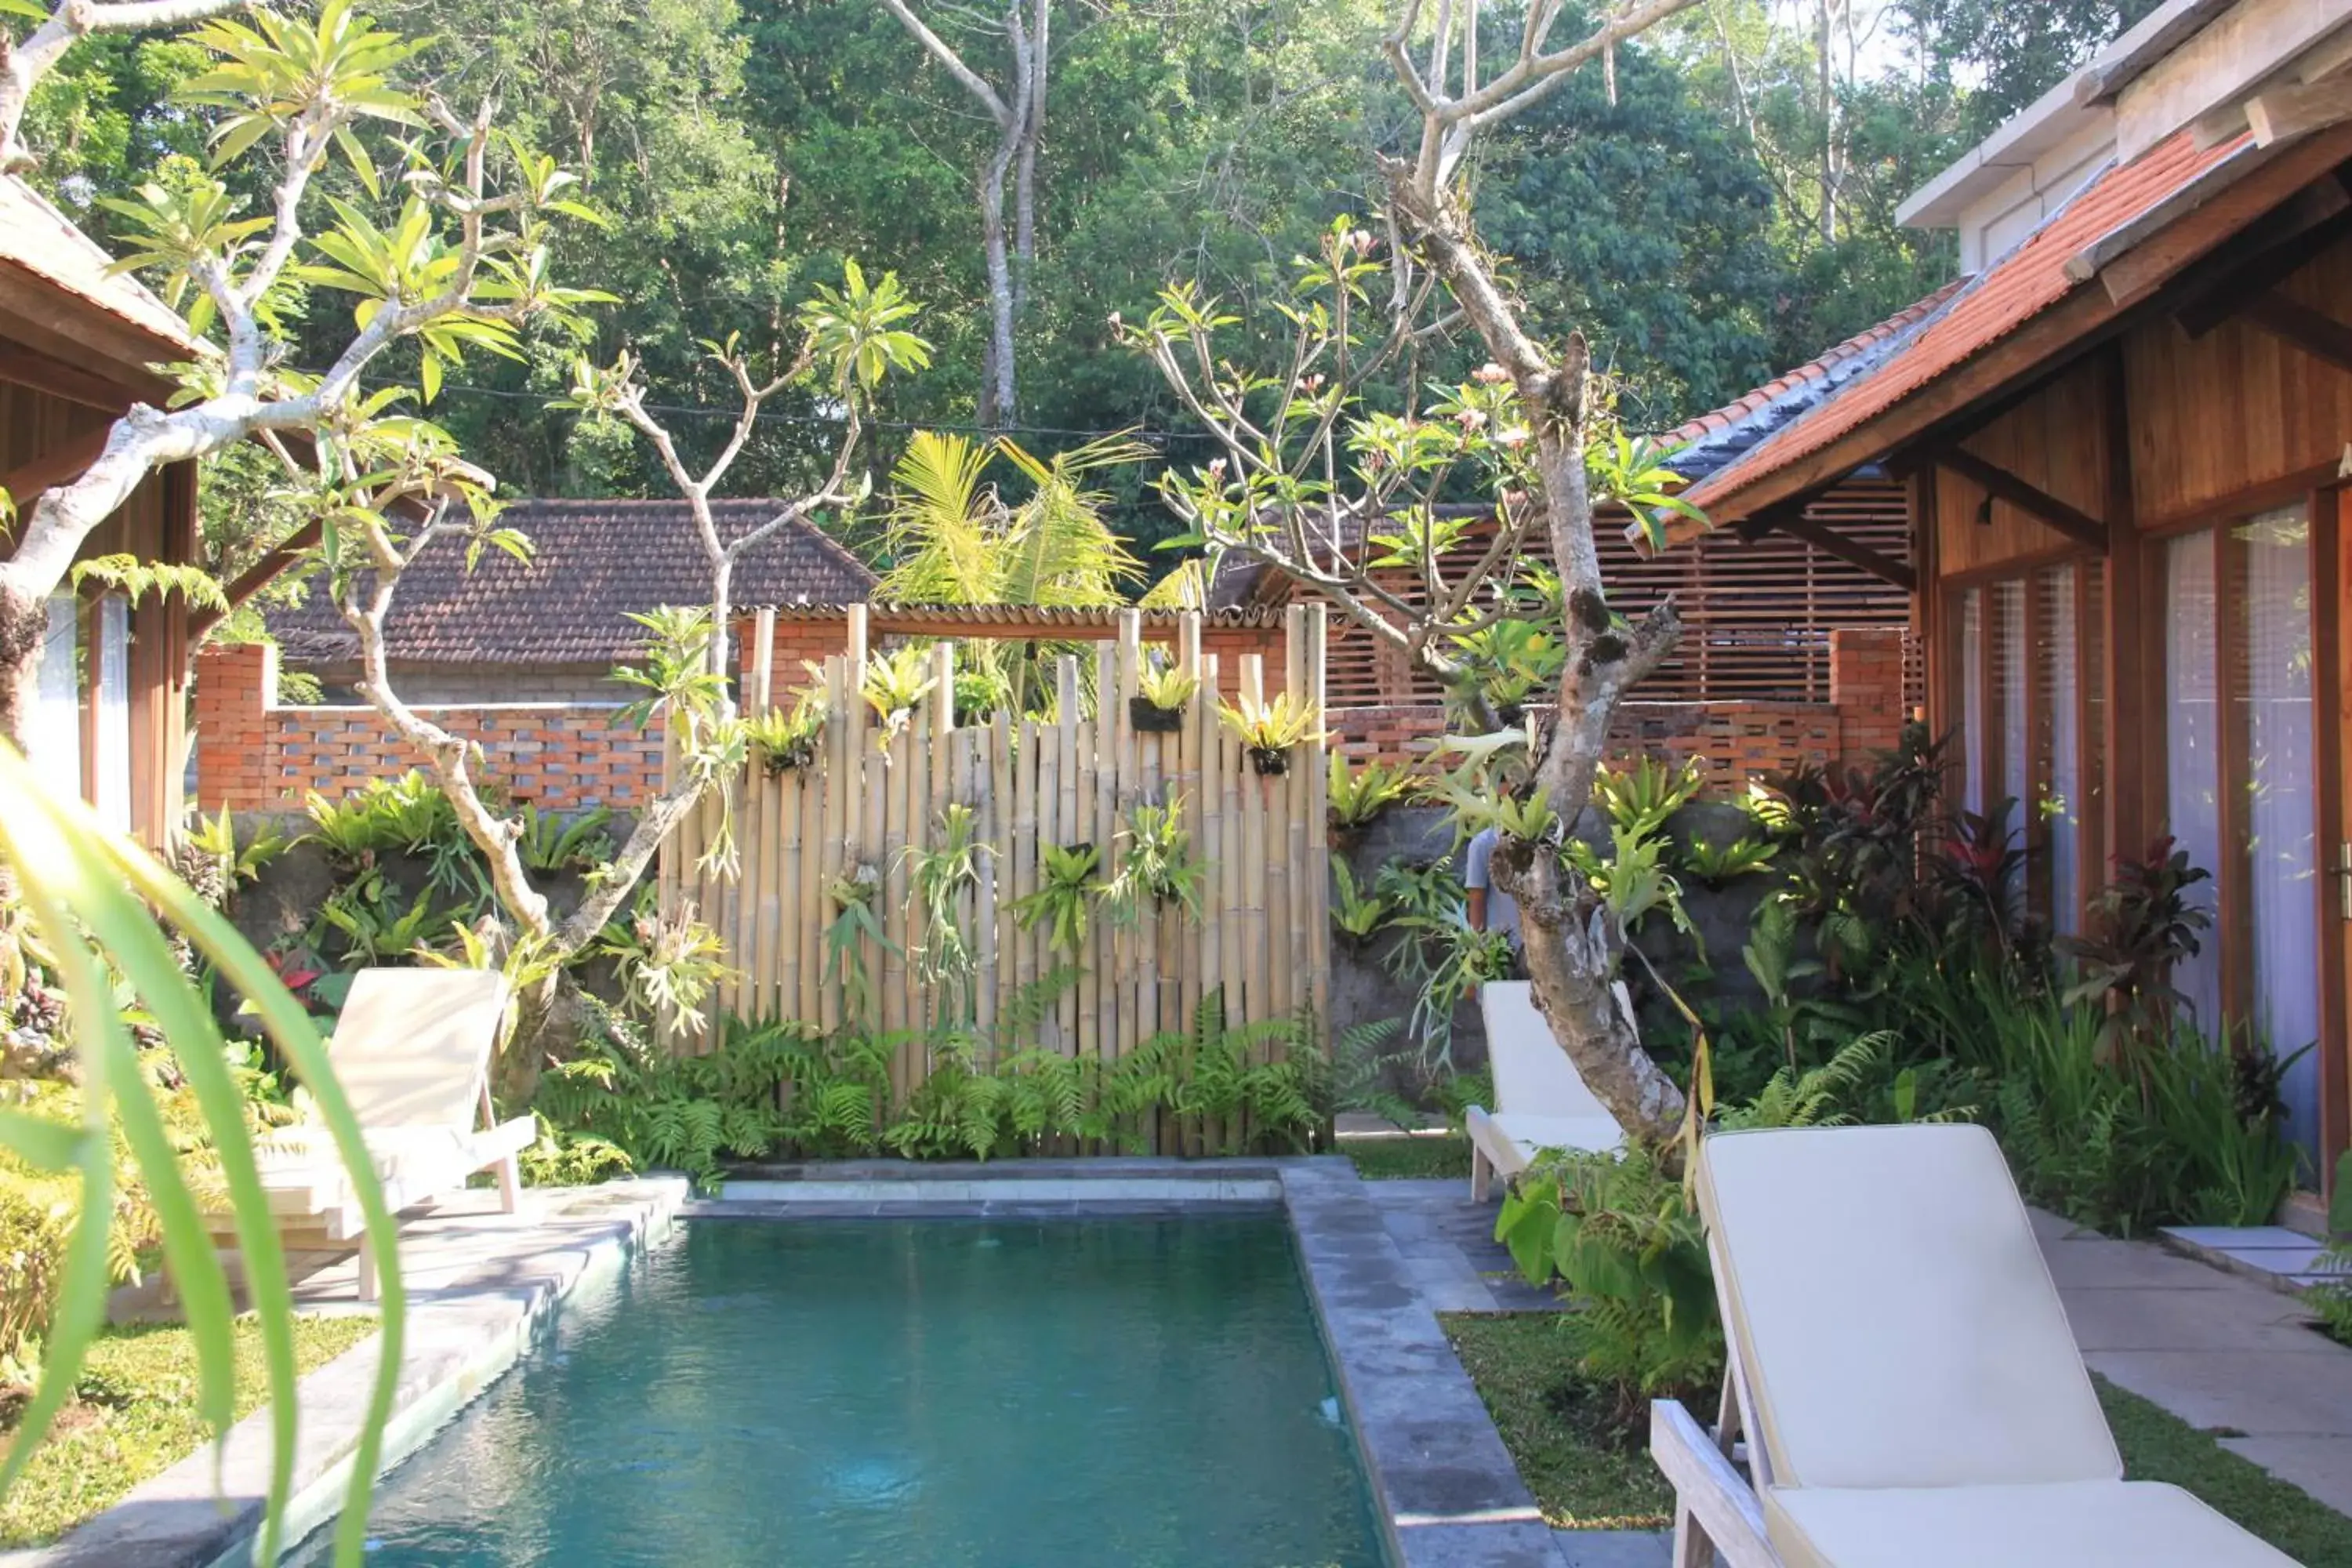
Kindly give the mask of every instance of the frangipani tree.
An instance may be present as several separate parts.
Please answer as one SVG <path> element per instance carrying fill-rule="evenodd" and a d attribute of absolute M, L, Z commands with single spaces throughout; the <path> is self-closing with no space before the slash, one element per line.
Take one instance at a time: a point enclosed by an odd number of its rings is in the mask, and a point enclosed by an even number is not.
<path fill-rule="evenodd" d="M 1587 1082 L 1633 1135 L 1664 1142 L 1684 1119 L 1684 1095 L 1643 1049 L 1619 967 L 1624 935 L 1601 891 L 1563 868 L 1557 841 L 1588 802 L 1618 703 L 1675 645 L 1681 623 L 1670 600 L 1631 624 L 1610 611 L 1593 533 L 1598 508 L 1615 502 L 1655 527 L 1674 478 L 1648 449 L 1620 432 L 1580 334 L 1547 345 L 1527 332 L 1506 276 L 1475 235 L 1463 171 L 1478 136 L 1694 0 L 1618 0 L 1591 31 L 1555 47 L 1561 0 L 1530 0 L 1513 51 L 1481 65 L 1481 8 L 1472 0 L 1408 0 L 1382 50 L 1421 121 L 1416 146 L 1379 162 L 1386 194 L 1380 237 L 1344 222 L 1329 231 L 1286 310 L 1295 330 L 1288 361 L 1274 372 L 1245 370 L 1219 356 L 1215 334 L 1232 322 L 1197 289 L 1176 287 L 1140 326 L 1114 322 L 1152 362 L 1223 454 L 1194 475 L 1171 477 L 1164 491 L 1206 548 L 1262 561 L 1332 600 L 1370 632 L 1459 689 L 1491 722 L 1493 707 L 1465 677 L 1475 664 L 1532 652 L 1494 645 L 1529 620 L 1558 643 L 1534 668 L 1548 672 L 1554 713 L 1548 729 L 1528 726 L 1517 766 L 1495 784 L 1493 747 L 1478 751 L 1489 823 L 1499 829 L 1496 881 L 1517 900 L 1536 1002 Z M 1421 354 L 1458 331 L 1474 336 L 1487 362 L 1466 381 L 1421 397 Z M 1411 389 L 1399 405 L 1380 408 L 1366 400 L 1386 374 Z M 1467 513 L 1495 520 L 1484 544 L 1471 545 Z M 1546 542 L 1550 565 L 1529 567 L 1528 543 Z M 1516 788 L 1543 808 L 1496 798 L 1496 788 Z"/>
<path fill-rule="evenodd" d="M 536 315 L 568 315 L 599 296 L 551 281 L 547 251 L 556 220 L 590 216 L 571 198 L 572 177 L 548 158 L 497 131 L 491 104 L 462 116 L 425 84 L 405 80 L 421 47 L 374 26 L 342 0 L 326 0 L 314 19 L 257 10 L 249 21 L 215 19 L 192 35 L 217 62 L 182 90 L 184 107 L 210 116 L 214 166 L 184 180 L 150 182 L 133 200 L 110 202 L 136 247 L 121 265 L 147 270 L 205 343 L 197 362 L 178 368 L 183 390 L 168 410 L 137 405 L 112 425 L 97 458 L 79 476 L 45 490 L 21 516 L 16 552 L 0 568 L 0 731 L 21 739 L 33 701 L 48 600 L 89 536 L 154 471 L 257 438 L 274 447 L 303 482 L 331 489 L 346 481 L 302 455 L 318 433 L 361 416 L 363 381 L 412 356 L 426 395 L 469 349 L 512 355 L 520 325 Z M 352 336 L 318 374 L 286 363 L 283 315 L 298 286 L 355 298 Z M 237 163 L 267 163 L 268 211 L 249 212 L 223 174 Z M 331 158 L 346 165 L 357 188 L 350 200 L 316 188 Z"/>

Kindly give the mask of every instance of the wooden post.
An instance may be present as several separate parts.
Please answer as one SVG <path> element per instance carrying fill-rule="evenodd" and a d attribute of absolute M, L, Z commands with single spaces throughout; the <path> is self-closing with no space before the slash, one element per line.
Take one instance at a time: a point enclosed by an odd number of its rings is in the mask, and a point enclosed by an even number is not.
<path fill-rule="evenodd" d="M 1066 654 L 1056 658 L 1057 725 L 1054 735 L 1056 837 L 1048 841 L 1065 847 L 1093 838 L 1086 818 L 1080 815 L 1079 766 L 1080 695 L 1076 658 Z M 1079 1037 L 1079 999 L 1076 986 L 1066 989 L 1058 1006 L 1067 1049 L 1076 1052 Z M 1087 956 L 1083 950 L 1064 961 L 1083 965 Z M 1097 844 L 1097 850 L 1108 850 L 1108 846 Z M 1055 955 L 1048 953 L 1044 961 L 1052 962 Z"/>

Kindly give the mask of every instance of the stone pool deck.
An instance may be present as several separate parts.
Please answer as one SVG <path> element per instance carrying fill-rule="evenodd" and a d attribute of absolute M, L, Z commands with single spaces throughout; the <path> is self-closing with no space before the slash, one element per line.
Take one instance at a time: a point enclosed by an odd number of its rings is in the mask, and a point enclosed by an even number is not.
<path fill-rule="evenodd" d="M 518 1215 L 499 1214 L 494 1191 L 471 1192 L 404 1225 L 401 1241 L 409 1306 L 394 1415 L 383 1443 L 387 1466 L 420 1447 L 435 1430 L 509 1367 L 572 1289 L 625 1261 L 668 1228 L 688 1193 L 683 1178 L 652 1177 L 590 1188 L 527 1191 Z M 50 1547 L 0 1554 L 0 1568 L 204 1568 L 242 1550 L 259 1524 L 273 1447 L 265 1413 L 240 1423 L 228 1436 L 216 1482 L 211 1451 L 197 1453 L 136 1489 L 119 1505 Z M 337 1512 L 381 1355 L 381 1336 L 374 1336 L 303 1379 L 289 1544 Z M 295 1293 L 303 1310 L 372 1311 L 358 1300 L 355 1267 L 344 1259 L 299 1279 Z M 134 1298 L 117 1303 L 129 1315 L 146 1315 L 148 1305 Z"/>

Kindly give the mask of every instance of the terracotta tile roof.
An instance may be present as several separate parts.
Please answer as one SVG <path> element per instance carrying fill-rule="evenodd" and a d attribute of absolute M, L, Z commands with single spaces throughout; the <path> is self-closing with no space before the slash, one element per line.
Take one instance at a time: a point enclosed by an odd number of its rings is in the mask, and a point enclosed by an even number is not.
<path fill-rule="evenodd" d="M 436 664 L 593 664 L 608 666 L 635 653 L 643 630 L 624 617 L 664 605 L 708 604 L 708 568 L 685 501 L 547 500 L 516 502 L 501 520 L 531 538 L 536 556 L 528 565 L 491 549 L 469 575 L 459 539 L 437 540 L 405 574 L 387 626 L 389 658 L 396 662 Z M 838 604 L 864 599 L 875 576 L 845 549 L 806 522 L 794 521 L 746 554 L 733 574 L 732 597 L 737 605 Z M 356 658 L 356 640 L 315 579 L 303 605 L 268 611 L 268 626 L 289 662 L 327 663 Z M 774 515 L 780 503 L 753 498 L 712 503 L 721 539 L 739 537 Z"/>
<path fill-rule="evenodd" d="M 1658 438 L 1661 445 L 1681 455 L 1675 465 L 1688 479 L 1703 477 L 1825 398 L 1835 387 L 1854 375 L 1864 374 L 1957 293 L 1967 280 L 1957 278 L 1896 313 L 1720 407 L 1700 415 Z"/>
<path fill-rule="evenodd" d="M 15 176 L 0 176 L 0 261 L 21 269 L 156 340 L 158 357 L 183 356 L 193 351 L 195 342 L 181 318 L 131 275 L 108 271 L 115 258 L 38 194 Z"/>
<path fill-rule="evenodd" d="M 2066 263 L 2091 242 L 2153 211 L 2239 150 L 2244 137 L 2200 152 L 2184 131 L 2126 165 L 2105 171 L 2016 247 L 1973 279 L 1876 367 L 1689 489 L 1688 498 L 1701 508 L 1720 510 L 1721 499 L 1832 443 L 2003 340 L 2084 285 L 2067 275 Z"/>

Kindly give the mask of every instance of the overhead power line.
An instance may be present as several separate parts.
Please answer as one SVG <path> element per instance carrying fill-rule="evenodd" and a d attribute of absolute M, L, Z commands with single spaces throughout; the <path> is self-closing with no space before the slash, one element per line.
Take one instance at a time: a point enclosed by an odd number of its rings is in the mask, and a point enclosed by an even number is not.
<path fill-rule="evenodd" d="M 928 431 L 981 436 L 1014 435 L 1076 437 L 1089 440 L 1121 437 L 1154 444 L 1184 439 L 1210 439 L 1204 433 L 1135 428 L 1094 429 L 1017 424 L 991 427 L 949 421 L 866 420 L 868 429 L 905 432 Z M 445 382 L 439 389 L 439 395 L 457 395 L 545 405 L 550 395 Z M 740 417 L 740 410 L 710 405 L 647 403 L 646 410 L 660 416 L 733 421 Z M 754 423 L 838 427 L 844 421 L 825 415 L 796 413 L 761 407 Z M 363 377 L 362 381 L 377 387 L 409 384 L 392 378 Z"/>

